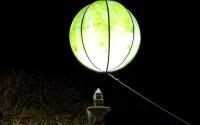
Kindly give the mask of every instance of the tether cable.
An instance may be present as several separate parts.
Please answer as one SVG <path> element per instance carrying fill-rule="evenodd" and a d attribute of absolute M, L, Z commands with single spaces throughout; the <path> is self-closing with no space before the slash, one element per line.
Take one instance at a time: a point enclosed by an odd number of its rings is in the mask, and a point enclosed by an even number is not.
<path fill-rule="evenodd" d="M 107 73 L 108 75 L 119 83 L 133 92 L 137 95 L 139 96 L 153 105 L 163 111 L 177 119 L 182 122 L 188 125 L 192 125 L 181 118 L 176 115 L 173 114 L 167 110 L 163 108 L 154 102 L 149 99 L 138 92 L 134 90 L 118 79 L 111 74 L 109 73 Z"/>

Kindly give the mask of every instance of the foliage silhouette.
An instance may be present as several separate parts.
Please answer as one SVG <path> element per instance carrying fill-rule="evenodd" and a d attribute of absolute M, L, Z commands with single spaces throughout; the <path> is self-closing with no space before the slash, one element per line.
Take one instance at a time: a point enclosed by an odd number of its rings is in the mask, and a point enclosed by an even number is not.
<path fill-rule="evenodd" d="M 80 125 L 85 125 L 86 121 L 85 110 L 88 105 L 89 107 L 89 101 L 82 97 L 82 92 L 79 85 L 75 83 L 71 80 L 64 78 L 57 80 L 57 78 L 52 78 L 45 76 L 45 74 L 37 72 L 29 72 L 25 70 L 20 70 L 8 69 L 0 72 L 0 121 L 1 125 Z"/>

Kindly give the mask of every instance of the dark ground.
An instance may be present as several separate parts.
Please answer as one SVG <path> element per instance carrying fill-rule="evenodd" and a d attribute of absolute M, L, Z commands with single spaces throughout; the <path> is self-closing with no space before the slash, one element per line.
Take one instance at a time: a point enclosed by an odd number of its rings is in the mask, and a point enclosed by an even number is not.
<path fill-rule="evenodd" d="M 105 74 L 96 73 L 85 68 L 76 60 L 72 53 L 69 43 L 69 39 L 68 35 L 71 22 L 78 11 L 85 6 L 94 1 L 90 0 L 75 0 L 53 1 L 34 0 L 32 1 L 7 1 L 3 9 L 1 29 L 0 51 L 1 70 L 8 68 L 21 69 L 25 69 L 31 72 L 41 72 L 48 76 L 57 78 L 62 77 L 66 77 L 81 83 L 89 96 L 99 86 L 104 94 L 106 105 L 111 106 L 112 112 L 107 117 L 107 121 L 108 125 L 112 125 L 117 122 L 126 125 L 148 125 L 184 125 L 184 124 L 156 108 L 122 86 Z M 197 94 L 194 86 L 200 82 L 197 76 L 199 66 L 197 61 L 199 57 L 195 32 L 196 27 L 195 23 L 196 19 L 195 8 L 191 3 L 186 3 L 171 0 L 165 1 L 157 1 L 153 0 L 149 1 L 141 0 L 117 0 L 125 6 L 134 14 L 137 19 L 141 29 L 142 41 L 140 49 L 134 61 L 124 69 L 113 74 L 128 85 L 139 92 L 190 123 L 194 123 L 195 119 L 195 114 L 197 107 Z"/>

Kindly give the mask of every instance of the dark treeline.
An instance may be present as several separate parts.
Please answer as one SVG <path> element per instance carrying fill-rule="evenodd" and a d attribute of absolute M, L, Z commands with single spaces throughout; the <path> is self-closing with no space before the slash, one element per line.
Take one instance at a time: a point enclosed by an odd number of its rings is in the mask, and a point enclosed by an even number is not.
<path fill-rule="evenodd" d="M 85 124 L 86 120 L 85 113 L 85 108 L 92 103 L 88 101 L 87 97 L 85 98 L 83 93 L 83 89 L 80 89 L 81 85 L 78 83 L 74 83 L 74 81 L 69 79 L 70 78 L 62 77 L 58 78 L 49 76 L 43 73 L 39 72 L 30 72 L 27 70 L 23 70 L 8 69 L 0 71 L 0 121 L 1 125 L 58 125 L 81 124 Z"/>

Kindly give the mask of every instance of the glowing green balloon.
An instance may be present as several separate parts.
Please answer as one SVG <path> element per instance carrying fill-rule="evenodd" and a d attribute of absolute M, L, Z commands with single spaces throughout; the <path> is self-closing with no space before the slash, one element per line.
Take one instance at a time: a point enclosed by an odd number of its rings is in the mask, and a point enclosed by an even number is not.
<path fill-rule="evenodd" d="M 70 44 L 74 54 L 79 61 L 84 65 L 89 68 L 95 71 L 102 72 L 112 72 L 120 69 L 126 66 L 135 56 L 139 48 L 141 36 L 140 35 L 140 31 L 139 26 L 134 16 L 123 6 L 119 3 L 115 1 L 97 1 L 83 8 L 76 16 L 73 21 L 71 25 L 70 32 Z"/>

